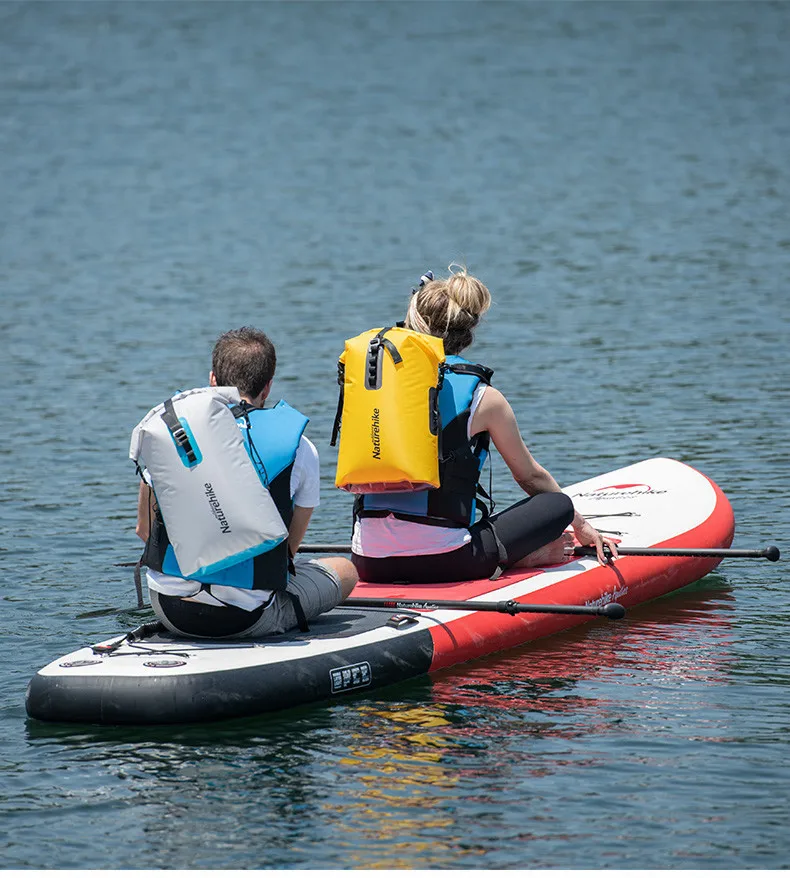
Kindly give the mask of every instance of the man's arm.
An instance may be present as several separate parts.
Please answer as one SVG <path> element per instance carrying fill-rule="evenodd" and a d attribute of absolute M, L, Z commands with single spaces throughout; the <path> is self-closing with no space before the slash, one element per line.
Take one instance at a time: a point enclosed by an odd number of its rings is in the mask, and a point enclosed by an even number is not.
<path fill-rule="evenodd" d="M 289 531 L 288 541 L 291 554 L 295 556 L 302 541 L 306 533 L 309 522 L 313 512 L 313 507 L 303 507 L 295 505 L 293 509 L 293 513 Z"/>

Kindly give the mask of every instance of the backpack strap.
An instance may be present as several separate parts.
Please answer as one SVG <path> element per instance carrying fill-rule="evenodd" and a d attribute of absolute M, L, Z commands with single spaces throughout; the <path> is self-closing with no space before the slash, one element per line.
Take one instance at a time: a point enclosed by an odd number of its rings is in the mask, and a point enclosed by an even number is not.
<path fill-rule="evenodd" d="M 340 432 L 342 419 L 342 413 L 344 401 L 344 378 L 345 368 L 343 362 L 338 362 L 337 372 L 338 372 L 337 382 L 339 386 L 338 401 L 336 412 L 334 420 L 330 442 L 330 446 L 334 447 L 336 445 L 338 436 Z"/>
<path fill-rule="evenodd" d="M 286 596 L 291 600 L 299 628 L 301 632 L 307 632 L 310 630 L 305 613 L 298 595 L 289 591 L 286 587 L 283 591 Z M 293 556 L 290 546 L 288 548 L 288 566 L 289 576 L 295 574 L 295 569 Z"/>
<path fill-rule="evenodd" d="M 495 541 L 498 554 L 498 563 L 496 569 L 489 578 L 492 581 L 497 580 L 507 568 L 507 552 L 504 545 L 499 537 L 493 524 L 489 517 L 484 520 L 483 526 L 489 530 Z"/>
<path fill-rule="evenodd" d="M 387 510 L 369 510 L 361 509 L 355 512 L 355 518 L 383 518 L 391 516 L 398 520 L 452 529 L 465 529 L 467 525 L 447 519 L 427 515 L 423 515 Z"/>
<path fill-rule="evenodd" d="M 301 632 L 307 632 L 310 630 L 305 613 L 298 595 L 285 589 L 285 594 L 292 602 L 298 625 Z"/>
<path fill-rule="evenodd" d="M 197 457 L 187 434 L 176 415 L 172 399 L 169 398 L 163 402 L 164 408 L 161 417 L 167 427 L 178 447 L 182 450 L 191 465 L 197 462 Z"/>

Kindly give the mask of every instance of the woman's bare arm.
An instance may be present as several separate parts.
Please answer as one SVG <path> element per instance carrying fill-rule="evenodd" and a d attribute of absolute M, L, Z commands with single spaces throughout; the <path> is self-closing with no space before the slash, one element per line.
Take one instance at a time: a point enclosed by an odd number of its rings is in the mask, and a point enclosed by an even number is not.
<path fill-rule="evenodd" d="M 471 435 L 487 431 L 519 486 L 530 496 L 541 493 L 562 491 L 560 486 L 549 472 L 537 462 L 523 441 L 514 412 L 504 395 L 494 387 L 487 387 L 471 421 Z M 572 527 L 577 538 L 582 545 L 596 545 L 599 562 L 606 563 L 603 546 L 608 545 L 615 559 L 617 555 L 616 543 L 603 536 L 589 524 L 579 512 L 575 511 Z"/>
<path fill-rule="evenodd" d="M 492 387 L 487 387 L 472 419 L 471 430 L 472 435 L 486 430 L 489 434 L 496 448 L 502 456 L 516 481 L 528 495 L 549 492 L 560 492 L 560 486 L 547 470 L 537 462 L 523 441 L 512 407 L 500 391 Z"/>

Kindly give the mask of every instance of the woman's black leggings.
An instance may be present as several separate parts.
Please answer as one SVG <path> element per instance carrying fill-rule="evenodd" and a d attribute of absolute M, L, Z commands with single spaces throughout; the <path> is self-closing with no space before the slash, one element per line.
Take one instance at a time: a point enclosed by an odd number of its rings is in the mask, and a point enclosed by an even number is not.
<path fill-rule="evenodd" d="M 469 528 L 472 540 L 461 548 L 442 554 L 377 558 L 351 555 L 361 580 L 380 583 L 427 583 L 450 582 L 489 578 L 501 563 L 500 544 L 506 556 L 503 567 L 510 566 L 537 549 L 559 538 L 574 517 L 574 507 L 569 497 L 563 493 L 551 492 L 528 497 L 489 518 L 477 522 Z"/>

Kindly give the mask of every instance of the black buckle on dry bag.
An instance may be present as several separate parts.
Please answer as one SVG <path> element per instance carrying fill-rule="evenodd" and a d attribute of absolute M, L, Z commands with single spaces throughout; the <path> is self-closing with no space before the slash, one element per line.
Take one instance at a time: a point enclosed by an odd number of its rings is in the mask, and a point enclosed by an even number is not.
<path fill-rule="evenodd" d="M 366 360 L 365 381 L 364 385 L 366 389 L 371 390 L 380 389 L 382 380 L 382 361 L 385 348 L 389 353 L 395 365 L 402 363 L 402 357 L 393 342 L 384 336 L 393 327 L 389 326 L 384 328 L 370 340 Z"/>
<path fill-rule="evenodd" d="M 197 456 L 192 446 L 188 435 L 176 415 L 172 399 L 167 399 L 164 403 L 164 410 L 161 415 L 161 417 L 167 427 L 178 447 L 182 450 L 190 464 L 195 464 L 197 461 Z"/>

